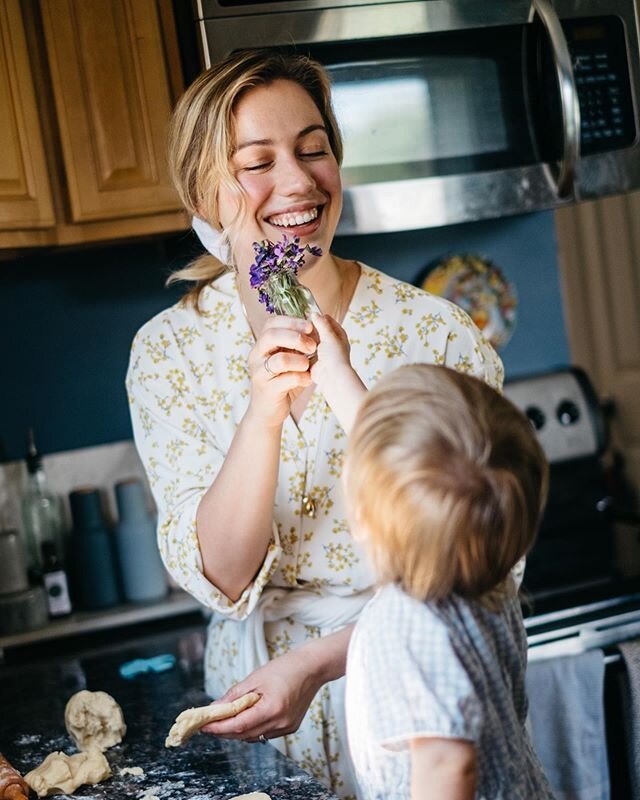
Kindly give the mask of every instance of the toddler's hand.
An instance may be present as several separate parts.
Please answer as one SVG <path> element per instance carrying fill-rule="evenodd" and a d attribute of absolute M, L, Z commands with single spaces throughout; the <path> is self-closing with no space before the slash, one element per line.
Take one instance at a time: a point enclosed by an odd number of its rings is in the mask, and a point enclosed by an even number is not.
<path fill-rule="evenodd" d="M 317 358 L 311 365 L 311 378 L 322 390 L 328 380 L 335 380 L 340 374 L 344 374 L 344 369 L 351 370 L 350 357 L 350 345 L 347 334 L 337 321 L 328 315 L 314 314 L 311 319 L 319 338 L 319 342 L 316 353 Z"/>

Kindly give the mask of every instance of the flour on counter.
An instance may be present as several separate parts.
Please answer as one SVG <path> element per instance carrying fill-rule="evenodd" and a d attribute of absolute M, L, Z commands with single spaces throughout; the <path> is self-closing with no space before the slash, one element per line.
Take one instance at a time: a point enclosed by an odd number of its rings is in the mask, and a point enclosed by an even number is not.
<path fill-rule="evenodd" d="M 16 741 L 16 745 L 20 746 L 24 746 L 32 744 L 38 743 L 40 739 L 40 734 L 34 734 L 28 735 L 26 734 L 19 737 Z"/>
<path fill-rule="evenodd" d="M 138 800 L 161 800 L 154 792 L 159 790 L 159 787 L 154 786 L 154 787 L 147 788 L 143 794 L 139 795 Z"/>

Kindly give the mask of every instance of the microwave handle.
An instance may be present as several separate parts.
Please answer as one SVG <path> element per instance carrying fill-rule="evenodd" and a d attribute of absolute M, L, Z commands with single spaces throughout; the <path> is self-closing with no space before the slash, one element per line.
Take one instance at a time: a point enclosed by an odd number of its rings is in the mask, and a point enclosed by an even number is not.
<path fill-rule="evenodd" d="M 563 127 L 563 153 L 556 182 L 556 190 L 559 197 L 565 197 L 571 194 L 574 186 L 576 164 L 580 154 L 580 111 L 578 97 L 568 45 L 557 13 L 549 0 L 532 0 L 533 9 L 538 14 L 549 37 L 559 85 Z"/>

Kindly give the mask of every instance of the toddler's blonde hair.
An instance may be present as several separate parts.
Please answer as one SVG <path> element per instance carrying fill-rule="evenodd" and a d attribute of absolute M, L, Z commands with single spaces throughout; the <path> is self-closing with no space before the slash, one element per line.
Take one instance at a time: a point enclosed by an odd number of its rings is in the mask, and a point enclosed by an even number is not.
<path fill-rule="evenodd" d="M 504 584 L 514 566 L 533 544 L 546 495 L 548 465 L 528 418 L 508 400 L 481 380 L 442 366 L 407 365 L 382 378 L 367 396 L 360 409 L 349 442 L 345 467 L 345 486 L 352 522 L 364 534 L 379 582 L 399 584 L 407 593 L 420 600 L 439 600 L 453 592 L 466 598 L 481 598 Z"/>

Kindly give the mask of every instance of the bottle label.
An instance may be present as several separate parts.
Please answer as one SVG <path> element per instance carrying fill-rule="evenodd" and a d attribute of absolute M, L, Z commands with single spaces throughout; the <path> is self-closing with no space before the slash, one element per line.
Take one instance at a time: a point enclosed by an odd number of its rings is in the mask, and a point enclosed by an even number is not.
<path fill-rule="evenodd" d="M 47 594 L 48 609 L 50 617 L 62 616 L 71 613 L 72 609 L 68 589 L 66 574 L 62 569 L 58 571 L 50 572 L 43 575 L 44 584 Z"/>

